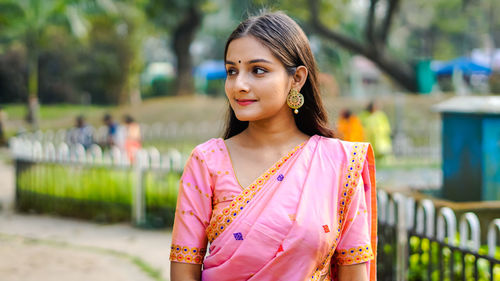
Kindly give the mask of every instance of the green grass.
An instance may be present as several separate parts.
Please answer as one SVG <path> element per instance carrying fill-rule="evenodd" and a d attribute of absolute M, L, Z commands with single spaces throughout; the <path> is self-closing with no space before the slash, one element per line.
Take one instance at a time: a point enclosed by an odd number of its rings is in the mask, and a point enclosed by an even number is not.
<path fill-rule="evenodd" d="M 69 128 L 74 126 L 76 117 L 83 114 L 89 123 L 89 124 L 102 125 L 102 117 L 105 113 L 114 109 L 114 107 L 110 106 L 88 105 L 90 106 L 81 105 L 60 104 L 56 105 L 40 105 L 40 117 L 39 128 L 43 130 L 56 130 L 62 128 Z M 25 120 L 27 109 L 25 104 L 8 104 L 3 106 L 7 114 L 7 121 L 5 125 L 5 133 L 7 137 L 15 136 L 22 127 L 31 132 L 32 128 Z"/>
<path fill-rule="evenodd" d="M 104 112 L 112 108 L 111 106 L 85 105 L 58 104 L 56 105 L 40 105 L 40 118 L 50 120 L 65 118 L 69 116 L 77 116 L 80 114 L 91 115 Z M 9 119 L 24 119 L 26 115 L 27 110 L 26 105 L 22 104 L 8 104 L 3 106 L 8 115 Z"/>

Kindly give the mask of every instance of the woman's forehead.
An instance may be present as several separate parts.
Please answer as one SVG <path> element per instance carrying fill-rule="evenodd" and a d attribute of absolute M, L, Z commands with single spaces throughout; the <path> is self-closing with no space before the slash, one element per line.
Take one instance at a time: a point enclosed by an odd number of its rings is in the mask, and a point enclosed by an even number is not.
<path fill-rule="evenodd" d="M 264 59 L 264 60 L 275 63 L 280 61 L 276 58 L 273 54 L 270 49 L 253 36 L 245 36 L 240 38 L 232 40 L 229 44 L 226 56 L 226 61 L 246 63 L 250 63 L 252 61 Z"/>

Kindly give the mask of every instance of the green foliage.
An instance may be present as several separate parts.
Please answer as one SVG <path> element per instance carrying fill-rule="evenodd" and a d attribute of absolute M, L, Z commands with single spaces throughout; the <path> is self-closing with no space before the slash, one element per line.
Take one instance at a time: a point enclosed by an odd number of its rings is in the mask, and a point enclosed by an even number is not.
<path fill-rule="evenodd" d="M 490 77 L 489 83 L 490 87 L 490 92 L 496 94 L 500 94 L 500 73 L 496 72 L 494 72 Z"/>
<path fill-rule="evenodd" d="M 143 83 L 141 90 L 143 98 L 148 98 L 162 96 L 172 96 L 174 93 L 172 89 L 173 89 L 174 85 L 174 79 L 170 77 L 157 77 L 153 79 L 152 80 L 150 84 Z"/>
<path fill-rule="evenodd" d="M 489 277 L 490 263 L 486 260 L 481 258 L 477 261 L 478 267 L 478 279 L 474 279 L 474 264 L 477 258 L 469 254 L 464 254 L 458 251 L 453 251 L 449 248 L 445 247 L 440 247 L 437 242 L 432 242 L 428 240 L 412 236 L 409 241 L 409 246 L 410 252 L 408 270 L 408 279 L 411 281 L 426 280 L 430 270 L 431 280 L 441 281 L 450 280 L 450 276 L 453 275 L 455 280 L 462 280 L 462 275 L 465 273 L 466 280 L 476 280 L 480 281 L 495 280 L 500 280 L 500 269 L 497 265 L 493 270 L 494 278 Z M 478 253 L 485 256 L 487 246 L 483 245 Z M 500 246 L 496 250 L 497 253 L 496 258 L 500 257 Z M 439 272 L 440 263 L 443 265 L 442 273 Z M 450 272 L 450 263 L 453 262 L 452 272 Z M 441 273 L 445 279 L 440 279 Z M 461 265 L 463 260 L 465 266 Z"/>
<path fill-rule="evenodd" d="M 5 29 L 0 29 L 0 45 L 3 37 L 6 46 L 17 41 L 23 44 L 27 53 L 23 63 L 29 66 L 27 83 L 30 95 L 38 95 L 43 102 L 66 102 L 79 103 L 90 95 L 92 101 L 99 103 L 124 103 L 129 101 L 131 93 L 137 92 L 139 80 L 138 76 L 142 69 L 141 51 L 143 38 L 148 32 L 142 7 L 144 1 L 99 1 L 53 0 L 48 1 L 30 0 L 16 1 L 0 0 L 0 25 L 4 24 Z"/>
<path fill-rule="evenodd" d="M 216 11 L 218 7 L 215 1 L 201 0 L 191 0 L 187 1 L 183 0 L 151 0 L 145 5 L 144 10 L 149 20 L 158 27 L 163 32 L 172 32 L 184 18 L 188 9 L 192 7 L 198 7 L 203 14 L 210 13 Z"/>
<path fill-rule="evenodd" d="M 498 42 L 500 38 L 497 34 L 490 32 L 500 27 L 500 20 L 490 15 L 493 1 L 438 0 L 418 0 L 414 1 L 401 1 L 400 16 L 396 20 L 393 30 L 400 37 L 393 40 L 408 42 L 400 45 L 402 48 L 409 47 L 409 49 L 400 49 L 406 58 L 419 57 L 431 57 L 440 60 L 447 60 L 467 54 L 473 48 L 484 47 L 484 38 L 489 35 Z"/>

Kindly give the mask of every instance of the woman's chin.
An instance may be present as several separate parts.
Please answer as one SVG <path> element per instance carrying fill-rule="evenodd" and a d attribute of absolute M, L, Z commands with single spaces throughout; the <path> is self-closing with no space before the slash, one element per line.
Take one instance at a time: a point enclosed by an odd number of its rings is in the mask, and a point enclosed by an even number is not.
<path fill-rule="evenodd" d="M 236 118 L 240 121 L 254 121 L 259 120 L 259 116 L 256 114 L 247 113 L 235 112 L 235 114 Z"/>

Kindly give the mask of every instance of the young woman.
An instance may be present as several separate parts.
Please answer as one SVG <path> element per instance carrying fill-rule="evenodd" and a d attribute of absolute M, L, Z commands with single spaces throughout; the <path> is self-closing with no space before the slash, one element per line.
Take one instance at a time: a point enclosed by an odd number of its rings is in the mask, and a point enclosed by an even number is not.
<path fill-rule="evenodd" d="M 226 131 L 224 139 L 212 139 L 196 147 L 186 165 L 180 184 L 171 248 L 171 280 L 287 280 L 354 280 L 358 281 L 375 280 L 376 227 L 374 163 L 370 144 L 345 142 L 333 138 L 333 132 L 327 128 L 327 116 L 322 104 L 318 88 L 316 64 L 306 36 L 298 25 L 284 13 L 270 13 L 250 18 L 239 25 L 229 37 L 225 50 L 227 77 L 225 89 L 230 105 Z"/>

